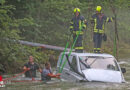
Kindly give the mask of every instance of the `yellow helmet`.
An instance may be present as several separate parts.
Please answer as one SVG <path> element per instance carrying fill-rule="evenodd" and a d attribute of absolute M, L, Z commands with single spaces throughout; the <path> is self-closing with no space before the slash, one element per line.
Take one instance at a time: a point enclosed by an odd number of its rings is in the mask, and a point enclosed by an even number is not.
<path fill-rule="evenodd" d="M 101 6 L 97 6 L 96 11 L 100 12 L 102 8 Z"/>
<path fill-rule="evenodd" d="M 80 14 L 80 9 L 79 8 L 75 8 L 74 11 L 74 13 L 79 12 Z"/>

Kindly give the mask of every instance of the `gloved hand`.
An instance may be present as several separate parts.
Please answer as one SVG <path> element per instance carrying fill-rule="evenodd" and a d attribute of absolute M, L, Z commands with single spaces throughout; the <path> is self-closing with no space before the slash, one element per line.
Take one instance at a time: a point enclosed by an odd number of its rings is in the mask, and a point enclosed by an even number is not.
<path fill-rule="evenodd" d="M 56 78 L 60 79 L 60 75 L 62 74 L 59 73 L 55 75 L 56 77 Z"/>
<path fill-rule="evenodd" d="M 84 23 L 85 24 L 87 25 L 87 20 L 85 18 Z"/>
<path fill-rule="evenodd" d="M 31 68 L 26 68 L 25 72 L 26 71 L 29 71 L 30 69 Z"/>
<path fill-rule="evenodd" d="M 107 41 L 107 36 L 104 32 L 103 36 L 102 36 L 104 41 Z"/>
<path fill-rule="evenodd" d="M 56 76 L 60 76 L 62 74 L 59 73 L 57 74 L 56 75 Z"/>
<path fill-rule="evenodd" d="M 42 71 L 39 72 L 42 73 Z"/>
<path fill-rule="evenodd" d="M 112 17 L 113 20 L 115 20 L 115 17 Z"/>

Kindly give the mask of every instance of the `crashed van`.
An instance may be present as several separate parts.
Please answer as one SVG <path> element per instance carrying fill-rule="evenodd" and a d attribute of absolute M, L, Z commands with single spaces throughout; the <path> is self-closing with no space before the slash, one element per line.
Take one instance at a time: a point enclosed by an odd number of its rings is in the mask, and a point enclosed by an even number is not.
<path fill-rule="evenodd" d="M 69 52 L 65 52 L 64 56 L 63 53 L 60 54 L 59 59 L 57 63 L 57 73 L 58 71 L 58 70 L 62 69 L 61 75 L 61 79 L 67 80 L 70 81 L 75 81 L 73 82 L 80 81 L 88 81 L 93 82 L 91 81 L 98 82 L 96 81 L 103 82 L 109 82 L 120 83 L 125 82 L 123 74 L 124 73 L 126 72 L 125 68 L 120 68 L 120 66 L 117 61 L 112 55 L 108 54 L 104 54 L 88 53 L 78 53 L 72 52 L 69 56 Z M 63 68 L 63 64 L 65 64 L 64 66 Z M 63 56 L 63 60 L 62 58 Z"/>

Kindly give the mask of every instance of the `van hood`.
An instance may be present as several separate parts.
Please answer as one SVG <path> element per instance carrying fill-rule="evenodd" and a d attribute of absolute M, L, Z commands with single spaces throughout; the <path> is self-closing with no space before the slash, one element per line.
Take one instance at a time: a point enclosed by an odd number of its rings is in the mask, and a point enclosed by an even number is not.
<path fill-rule="evenodd" d="M 83 72 L 85 76 L 88 81 L 97 81 L 106 82 L 110 82 L 121 83 L 122 81 L 122 75 L 120 71 L 104 70 L 100 69 L 89 69 L 81 71 Z"/>

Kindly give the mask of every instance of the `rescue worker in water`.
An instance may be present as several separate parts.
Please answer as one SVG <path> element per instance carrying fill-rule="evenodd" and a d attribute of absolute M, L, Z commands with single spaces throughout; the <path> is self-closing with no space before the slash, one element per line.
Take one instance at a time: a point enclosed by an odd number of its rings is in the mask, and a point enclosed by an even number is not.
<path fill-rule="evenodd" d="M 48 81 L 52 79 L 50 78 L 59 78 L 60 80 L 60 74 L 59 73 L 54 75 L 52 72 L 50 63 L 48 61 L 46 64 L 45 62 L 45 67 L 42 72 L 41 77 L 41 79 L 44 81 Z"/>
<path fill-rule="evenodd" d="M 39 70 L 40 73 L 42 73 L 41 67 L 40 69 L 38 64 L 34 62 L 34 57 L 33 56 L 29 56 L 29 61 L 25 64 L 24 65 L 23 70 L 27 71 L 25 73 L 25 77 L 31 78 L 35 78 L 36 76 L 36 70 Z"/>
<path fill-rule="evenodd" d="M 75 47 L 76 52 L 82 53 L 83 51 L 83 36 L 84 30 L 86 27 L 86 23 L 85 25 L 86 21 L 82 15 L 81 17 L 80 9 L 79 8 L 75 8 L 74 11 L 74 16 L 71 21 L 70 24 L 70 31 L 73 35 L 73 42 L 75 40 L 77 35 L 78 35 L 78 32 L 79 34 L 79 35 L 76 42 Z M 80 31 L 81 26 L 82 28 L 82 30 Z M 80 32 L 81 33 L 79 33 L 79 30 Z"/>
<path fill-rule="evenodd" d="M 97 6 L 96 10 L 96 14 L 92 15 L 91 22 L 93 25 L 94 23 L 94 32 L 93 37 L 94 47 L 94 51 L 93 49 L 94 53 L 101 53 L 101 47 L 102 39 L 104 39 L 104 41 L 105 41 L 107 37 L 106 36 L 104 32 L 104 26 L 106 22 L 111 22 L 115 19 L 114 18 L 110 18 L 105 16 L 101 11 L 102 11 L 102 7 L 101 6 Z"/>

